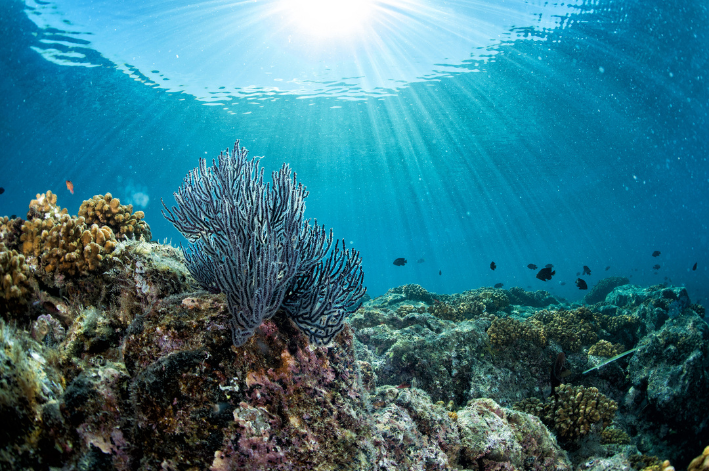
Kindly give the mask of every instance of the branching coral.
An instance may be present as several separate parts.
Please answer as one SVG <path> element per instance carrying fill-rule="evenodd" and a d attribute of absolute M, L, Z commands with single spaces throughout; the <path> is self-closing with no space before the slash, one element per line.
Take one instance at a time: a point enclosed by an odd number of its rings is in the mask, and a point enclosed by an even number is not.
<path fill-rule="evenodd" d="M 589 310 L 583 307 L 573 311 L 541 311 L 535 314 L 532 318 L 538 320 L 544 324 L 544 330 L 547 337 L 554 340 L 560 344 L 565 351 L 572 352 L 576 352 L 580 351 L 582 346 L 594 343 L 597 339 L 597 335 L 593 323 L 593 313 Z"/>
<path fill-rule="evenodd" d="M 573 386 L 562 384 L 555 389 L 556 397 L 551 397 L 544 403 L 538 399 L 532 398 L 520 402 L 514 405 L 515 409 L 538 416 L 546 425 L 555 431 L 560 438 L 571 441 L 575 440 L 591 432 L 592 426 L 598 422 L 603 430 L 609 426 L 618 408 L 616 402 L 608 398 L 593 387 Z"/>
<path fill-rule="evenodd" d="M 116 241 L 113 232 L 108 226 L 88 225 L 83 217 L 70 217 L 65 210 L 56 205 L 57 197 L 49 191 L 45 194 L 39 195 L 31 202 L 28 217 L 33 217 L 22 224 L 20 238 L 22 251 L 25 255 L 37 257 L 46 274 L 56 272 L 69 275 L 86 274 L 102 267 L 106 258 L 112 253 L 116 246 Z"/>
<path fill-rule="evenodd" d="M 589 348 L 588 354 L 590 355 L 606 357 L 613 357 L 617 355 L 625 350 L 622 344 L 614 344 L 608 341 L 604 340 L 599 340 L 598 342 Z"/>
<path fill-rule="evenodd" d="M 8 249 L 4 244 L 0 242 L 0 280 L 2 284 L 2 295 L 3 301 L 0 306 L 4 304 L 6 307 L 11 304 L 17 305 L 24 304 L 26 298 L 30 290 L 30 285 L 29 280 L 31 273 L 23 255 L 14 250 Z"/>
<path fill-rule="evenodd" d="M 495 318 L 487 331 L 491 344 L 497 348 L 501 348 L 510 345 L 519 339 L 527 340 L 541 347 L 545 347 L 547 343 L 547 335 L 541 322 L 535 319 L 529 319 L 523 322 L 510 318 Z"/>
<path fill-rule="evenodd" d="M 85 224 L 84 217 L 74 218 L 64 214 L 57 222 L 50 218 L 44 221 L 29 221 L 24 224 L 31 229 L 23 234 L 23 243 L 31 244 L 31 249 L 28 253 L 37 255 L 45 272 L 50 273 L 57 271 L 69 275 L 84 274 L 99 269 L 103 264 L 104 260 L 115 249 L 116 243 L 113 233 L 107 226 L 100 227 L 95 224 L 89 227 Z M 37 236 L 35 226 L 40 223 L 43 227 L 49 220 L 54 223 L 51 228 L 45 229 Z"/>
<path fill-rule="evenodd" d="M 105 225 L 111 228 L 118 239 L 133 238 L 139 239 L 141 236 L 148 242 L 151 238 L 151 233 L 149 225 L 143 219 L 145 216 L 143 211 L 139 211 L 133 212 L 133 205 L 122 205 L 119 199 L 112 196 L 110 192 L 104 195 L 95 195 L 91 200 L 87 200 L 82 203 L 79 210 L 78 215 L 83 216 L 88 224 L 94 224 Z"/>
<path fill-rule="evenodd" d="M 704 450 L 702 454 L 691 461 L 688 467 L 688 471 L 705 471 L 709 470 L 709 445 Z"/>

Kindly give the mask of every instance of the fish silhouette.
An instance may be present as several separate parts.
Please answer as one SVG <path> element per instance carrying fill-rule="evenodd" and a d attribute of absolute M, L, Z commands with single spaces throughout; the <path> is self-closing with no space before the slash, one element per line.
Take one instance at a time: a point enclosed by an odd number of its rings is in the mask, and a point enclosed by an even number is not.
<path fill-rule="evenodd" d="M 575 283 L 577 287 L 581 290 L 585 290 L 588 288 L 587 284 L 583 279 L 579 278 L 578 277 Z"/>
<path fill-rule="evenodd" d="M 652 254 L 653 257 L 657 257 L 662 253 L 659 251 L 654 251 Z"/>
<path fill-rule="evenodd" d="M 537 269 L 537 266 L 534 264 L 528 264 L 527 266 L 528 268 L 533 270 Z"/>
<path fill-rule="evenodd" d="M 490 268 L 491 270 L 495 270 L 496 269 L 496 265 L 494 261 L 490 263 Z"/>
<path fill-rule="evenodd" d="M 555 275 L 555 271 L 553 271 L 550 267 L 546 267 L 542 269 L 537 273 L 536 278 L 537 278 L 543 281 L 551 280 L 552 276 Z"/>
<path fill-rule="evenodd" d="M 587 266 L 583 266 L 583 275 L 591 275 L 591 271 L 589 267 Z"/>
<path fill-rule="evenodd" d="M 398 258 L 394 260 L 393 264 L 397 266 L 404 266 L 407 262 L 408 261 L 404 258 Z"/>
<path fill-rule="evenodd" d="M 503 283 L 498 283 L 494 285 L 494 288 L 498 288 L 498 289 L 502 287 L 503 285 Z"/>

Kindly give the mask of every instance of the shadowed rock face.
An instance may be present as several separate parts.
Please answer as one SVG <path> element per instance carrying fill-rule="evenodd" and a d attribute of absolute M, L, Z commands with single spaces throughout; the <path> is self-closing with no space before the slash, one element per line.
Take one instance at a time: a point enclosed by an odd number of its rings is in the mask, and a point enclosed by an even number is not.
<path fill-rule="evenodd" d="M 625 277 L 610 277 L 601 280 L 593 287 L 589 293 L 585 295 L 584 300 L 585 304 L 594 304 L 606 301 L 606 296 L 619 286 L 621 286 L 629 284 L 629 279 Z"/>

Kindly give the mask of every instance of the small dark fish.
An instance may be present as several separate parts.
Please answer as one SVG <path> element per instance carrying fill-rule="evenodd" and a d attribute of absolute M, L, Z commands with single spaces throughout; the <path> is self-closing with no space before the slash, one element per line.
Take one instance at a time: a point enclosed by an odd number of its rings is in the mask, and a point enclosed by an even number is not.
<path fill-rule="evenodd" d="M 551 267 L 546 267 L 542 269 L 537 273 L 536 278 L 537 278 L 543 281 L 551 280 L 552 276 L 555 275 L 555 271 L 552 271 Z"/>
<path fill-rule="evenodd" d="M 496 265 L 494 261 L 490 263 L 490 268 L 491 270 L 495 270 L 496 269 Z"/>
<path fill-rule="evenodd" d="M 587 266 L 583 266 L 583 275 L 591 275 L 591 269 Z"/>
<path fill-rule="evenodd" d="M 424 263 L 425 261 L 425 259 L 421 258 L 417 260 L 417 263 Z"/>
<path fill-rule="evenodd" d="M 697 267 L 697 264 L 698 262 L 694 264 L 692 268 L 693 271 L 696 271 Z"/>
<path fill-rule="evenodd" d="M 657 257 L 662 253 L 659 251 L 654 251 L 652 254 L 653 257 Z"/>
<path fill-rule="evenodd" d="M 6 191 L 5 190 L 3 187 L 0 187 L 0 194 L 2 194 Z"/>
<path fill-rule="evenodd" d="M 10 217 L 10 219 L 15 219 L 18 217 L 14 214 L 13 213 Z"/>
<path fill-rule="evenodd" d="M 662 267 L 658 264 L 657 264 L 652 267 L 654 270 L 658 270 Z"/>
<path fill-rule="evenodd" d="M 563 286 L 567 283 L 565 282 L 563 282 L 563 281 L 559 283 L 562 287 Z"/>
<path fill-rule="evenodd" d="M 587 284 L 583 279 L 579 278 L 578 277 L 575 283 L 577 287 L 581 290 L 585 290 L 588 288 Z"/>
<path fill-rule="evenodd" d="M 553 264 L 548 264 L 544 266 L 546 267 L 544 268 L 553 268 Z"/>
<path fill-rule="evenodd" d="M 494 288 L 498 288 L 498 289 L 503 287 L 503 283 L 498 283 L 494 285 Z"/>
<path fill-rule="evenodd" d="M 534 270 L 538 268 L 535 264 L 528 264 L 527 267 L 532 270 Z"/>
<path fill-rule="evenodd" d="M 578 271 L 576 274 L 577 277 L 581 275 L 580 271 L 579 273 Z"/>
<path fill-rule="evenodd" d="M 397 266 L 404 266 L 407 262 L 408 261 L 404 258 L 398 258 L 394 260 L 393 264 Z"/>
<path fill-rule="evenodd" d="M 605 271 L 607 271 L 612 267 L 609 266 L 608 265 L 605 269 Z"/>
<path fill-rule="evenodd" d="M 439 271 L 439 275 L 442 275 L 442 271 L 440 269 Z"/>

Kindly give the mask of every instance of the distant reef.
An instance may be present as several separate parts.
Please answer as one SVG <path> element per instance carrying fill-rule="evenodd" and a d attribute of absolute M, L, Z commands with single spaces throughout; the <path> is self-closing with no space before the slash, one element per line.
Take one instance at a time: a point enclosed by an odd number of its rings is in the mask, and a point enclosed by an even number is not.
<path fill-rule="evenodd" d="M 703 468 L 702 450 L 709 442 L 709 331 L 703 306 L 691 303 L 685 288 L 662 285 L 641 287 L 610 279 L 587 305 L 565 303 L 546 292 L 482 287 L 454 295 L 439 295 L 417 285 L 404 285 L 366 302 L 349 315 L 342 331 L 326 346 L 311 345 L 308 336 L 282 310 L 263 322 L 240 348 L 233 345 L 226 295 L 207 292 L 191 277 L 180 249 L 152 242 L 145 216 L 106 193 L 87 201 L 77 217 L 68 215 L 49 191 L 33 200 L 26 219 L 0 218 L 0 343 L 0 469 L 195 470 L 585 470 L 686 468 L 693 459 Z M 610 360 L 633 348 L 632 354 Z"/>

